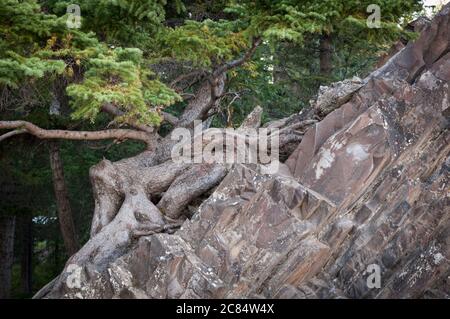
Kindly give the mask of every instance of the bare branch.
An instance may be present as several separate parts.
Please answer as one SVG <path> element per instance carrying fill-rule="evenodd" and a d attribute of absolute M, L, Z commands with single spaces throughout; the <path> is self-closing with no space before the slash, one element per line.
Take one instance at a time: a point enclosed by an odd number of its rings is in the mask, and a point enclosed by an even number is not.
<path fill-rule="evenodd" d="M 226 72 L 243 64 L 251 58 L 262 41 L 261 38 L 254 38 L 251 46 L 247 52 L 241 58 L 228 62 L 224 63 L 216 68 L 213 72 L 206 74 L 203 70 L 198 73 L 194 72 L 181 76 L 175 80 L 172 84 L 186 79 L 187 78 L 192 77 L 205 76 L 206 80 L 197 91 L 194 99 L 191 100 L 178 121 L 177 126 L 188 127 L 194 120 L 199 119 L 204 120 L 214 114 L 209 111 L 214 108 L 224 93 L 223 93 L 225 86 Z"/>
<path fill-rule="evenodd" d="M 123 140 L 127 139 L 138 140 L 145 142 L 150 147 L 154 140 L 150 135 L 144 132 L 140 131 L 125 129 L 111 129 L 99 131 L 80 131 L 58 130 L 49 130 L 43 129 L 29 122 L 23 121 L 0 121 L 0 129 L 4 129 L 23 130 L 30 134 L 42 139 L 55 139 L 78 140 L 97 140 L 112 139 Z"/>
<path fill-rule="evenodd" d="M 207 119 L 210 109 L 212 109 L 218 100 L 220 95 L 216 94 L 219 86 L 219 79 L 215 77 L 216 78 L 208 78 L 208 80 L 210 84 L 210 101 L 207 107 L 204 109 L 200 115 L 200 119 L 203 120 Z"/>
<path fill-rule="evenodd" d="M 102 111 L 109 114 L 118 117 L 116 116 L 121 116 L 125 114 L 125 113 L 112 104 L 108 103 L 102 106 Z M 146 125 L 139 124 L 133 121 L 128 121 L 127 124 L 136 129 L 147 133 L 152 133 L 154 132 L 154 128 Z"/>
<path fill-rule="evenodd" d="M 209 103 L 207 103 L 199 113 L 197 118 L 204 120 L 212 115 L 210 111 L 218 102 L 223 95 L 225 75 L 227 71 L 240 66 L 250 59 L 254 54 L 258 46 L 261 44 L 262 40 L 261 38 L 254 38 L 251 46 L 249 50 L 240 58 L 223 64 L 216 68 L 208 77 L 210 95 L 209 99 Z"/>
<path fill-rule="evenodd" d="M 213 73 L 213 77 L 217 77 L 222 74 L 232 69 L 240 66 L 249 60 L 253 55 L 258 47 L 262 42 L 261 38 L 258 37 L 253 39 L 252 45 L 248 51 L 240 58 L 229 62 L 227 62 L 218 67 Z"/>
<path fill-rule="evenodd" d="M 201 70 L 196 70 L 186 74 L 183 74 L 179 76 L 171 82 L 170 87 L 174 88 L 178 83 L 184 81 L 193 77 L 197 77 L 203 74 L 205 72 Z"/>
<path fill-rule="evenodd" d="M 0 142 L 1 142 L 13 136 L 25 133 L 28 132 L 24 129 L 16 129 L 0 136 Z"/>
<path fill-rule="evenodd" d="M 209 78 L 203 82 L 196 92 L 195 98 L 189 101 L 188 105 L 180 116 L 180 119 L 177 126 L 183 127 L 187 127 L 192 124 L 195 120 L 200 119 L 204 120 L 207 115 L 209 111 L 217 102 L 217 97 L 222 95 L 225 87 L 225 75 L 221 74 L 220 76 L 214 79 L 213 78 Z"/>
<path fill-rule="evenodd" d="M 180 96 L 184 99 L 182 100 L 187 100 L 192 99 L 196 97 L 196 95 L 191 93 L 180 93 Z"/>
<path fill-rule="evenodd" d="M 165 112 L 161 112 L 165 121 L 174 126 L 176 126 L 178 124 L 179 120 L 177 117 L 169 113 Z"/>

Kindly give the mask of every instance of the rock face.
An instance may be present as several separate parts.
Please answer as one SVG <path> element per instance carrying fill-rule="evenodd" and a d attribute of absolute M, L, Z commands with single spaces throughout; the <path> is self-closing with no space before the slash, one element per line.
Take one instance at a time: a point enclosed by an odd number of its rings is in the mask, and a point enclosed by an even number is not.
<path fill-rule="evenodd" d="M 81 262 L 69 273 L 63 273 L 66 283 L 48 287 L 37 297 L 58 298 L 373 298 L 450 298 L 450 225 L 449 190 L 450 152 L 449 116 L 450 112 L 450 5 L 447 5 L 424 29 L 418 40 L 408 45 L 367 78 L 325 88 L 311 109 L 302 113 L 319 112 L 332 106 L 334 110 L 308 130 L 300 144 L 276 175 L 265 175 L 259 166 L 236 165 L 211 196 L 200 207 L 196 214 L 173 234 L 163 233 L 137 238 L 121 256 L 93 270 Z M 373 274 L 371 269 L 379 270 L 380 286 L 374 287 L 370 284 Z"/>

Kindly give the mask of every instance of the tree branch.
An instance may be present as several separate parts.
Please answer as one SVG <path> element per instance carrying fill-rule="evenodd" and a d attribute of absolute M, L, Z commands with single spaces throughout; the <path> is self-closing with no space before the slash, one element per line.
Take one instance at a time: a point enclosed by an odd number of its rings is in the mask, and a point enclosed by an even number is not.
<path fill-rule="evenodd" d="M 205 116 L 209 111 L 216 103 L 216 96 L 222 96 L 225 85 L 225 74 L 221 74 L 220 76 L 214 79 L 209 77 L 201 85 L 196 92 L 196 97 L 189 102 L 188 105 L 180 116 L 177 126 L 182 127 L 186 127 L 190 125 L 197 119 L 204 119 Z"/>
<path fill-rule="evenodd" d="M 177 117 L 169 113 L 165 112 L 161 112 L 165 121 L 174 126 L 176 126 L 178 124 L 179 120 Z"/>
<path fill-rule="evenodd" d="M 262 38 L 254 38 L 251 46 L 247 52 L 241 57 L 235 60 L 223 63 L 210 73 L 200 72 L 197 75 L 205 76 L 206 80 L 197 91 L 194 99 L 190 101 L 190 102 L 177 122 L 173 119 L 167 116 L 166 119 L 170 124 L 171 119 L 178 126 L 185 127 L 189 126 L 194 120 L 199 119 L 204 120 L 210 116 L 209 111 L 216 105 L 218 100 L 222 97 L 225 85 L 226 72 L 243 64 L 253 56 L 257 48 L 262 42 Z M 195 77 L 195 71 L 181 76 L 172 82 L 172 84 L 176 84 L 176 82 L 184 80 L 190 77 Z"/>
<path fill-rule="evenodd" d="M 108 103 L 102 106 L 102 111 L 109 114 L 118 117 L 116 116 L 121 116 L 125 114 L 125 113 L 112 104 Z M 154 132 L 154 128 L 152 127 L 136 123 L 132 121 L 130 121 L 126 123 L 135 129 L 148 133 L 152 133 Z"/>
<path fill-rule="evenodd" d="M 80 131 L 58 130 L 49 130 L 43 129 L 29 122 L 23 121 L 0 121 L 0 129 L 12 129 L 16 131 L 21 130 L 33 135 L 41 139 L 55 139 L 78 140 L 99 140 L 112 139 L 123 140 L 127 139 L 138 140 L 145 142 L 149 148 L 154 141 L 150 135 L 144 132 L 126 129 L 111 129 L 99 131 Z M 12 134 L 12 132 L 2 135 L 2 137 L 8 134 Z"/>
<path fill-rule="evenodd" d="M 208 113 L 212 107 L 216 104 L 216 102 L 218 99 L 217 91 L 219 84 L 219 80 L 216 76 L 215 78 L 210 78 L 208 79 L 210 84 L 210 101 L 207 108 L 204 109 L 200 115 L 200 120 L 204 120 L 208 117 Z"/>
<path fill-rule="evenodd" d="M 222 74 L 232 69 L 240 66 L 250 59 L 253 55 L 258 47 L 262 42 L 261 38 L 258 37 L 253 39 L 252 44 L 252 45 L 248 51 L 240 58 L 232 61 L 227 62 L 218 67 L 218 68 L 214 70 L 212 78 L 217 77 Z"/>
<path fill-rule="evenodd" d="M 210 85 L 210 100 L 208 104 L 203 109 L 200 113 L 199 116 L 200 119 L 204 120 L 210 116 L 209 112 L 210 110 L 224 94 L 223 92 L 217 92 L 219 91 L 223 91 L 224 88 L 220 89 L 220 79 L 223 79 L 227 71 L 240 66 L 250 59 L 254 54 L 258 46 L 262 43 L 262 39 L 258 37 L 253 39 L 252 44 L 250 48 L 241 58 L 231 61 L 225 63 L 216 68 L 207 78 Z"/>
<path fill-rule="evenodd" d="M 24 129 L 16 129 L 0 136 L 0 142 L 1 142 L 13 136 L 20 134 L 22 134 L 28 132 Z"/>
<path fill-rule="evenodd" d="M 197 77 L 203 74 L 205 72 L 202 70 L 196 70 L 186 74 L 183 74 L 174 79 L 170 84 L 170 87 L 174 88 L 178 83 L 184 81 L 193 77 Z"/>

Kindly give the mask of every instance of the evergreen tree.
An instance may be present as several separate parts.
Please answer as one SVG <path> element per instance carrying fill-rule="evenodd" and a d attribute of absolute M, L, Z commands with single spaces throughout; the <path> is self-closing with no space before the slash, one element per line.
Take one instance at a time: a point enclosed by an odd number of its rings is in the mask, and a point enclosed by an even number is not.
<path fill-rule="evenodd" d="M 0 0 L 0 130 L 0 164 L 2 172 L 2 199 L 0 203 L 3 215 L 32 217 L 34 247 L 39 251 L 52 251 L 48 256 L 35 255 L 33 274 L 37 274 L 33 289 L 39 288 L 61 269 L 67 256 L 62 250 L 62 239 L 57 227 L 55 198 L 50 193 L 52 172 L 49 165 L 48 146 L 40 141 L 47 139 L 80 140 L 79 144 L 61 143 L 60 154 L 64 164 L 64 173 L 78 237 L 84 242 L 88 237 L 93 201 L 89 188 L 88 168 L 105 157 L 114 161 L 148 149 L 162 158 L 167 147 L 165 136 L 176 127 L 191 127 L 195 119 L 212 119 L 215 126 L 238 126 L 255 105 L 263 106 L 265 120 L 284 117 L 296 112 L 306 105 L 318 86 L 329 81 L 367 72 L 377 55 L 401 35 L 411 36 L 402 27 L 414 12 L 420 9 L 420 1 L 408 0 L 326 0 L 322 1 L 268 0 L 215 1 L 185 0 L 77 0 L 81 13 L 81 28 L 72 28 L 66 23 L 71 17 L 66 8 L 73 3 L 67 0 Z M 381 9 L 381 28 L 367 29 L 367 5 L 377 3 Z M 18 250 L 27 254 L 26 245 L 16 244 Z M 20 236 L 26 238 L 27 230 L 19 230 Z M 114 140 L 111 145 L 96 140 Z M 331 56 L 319 58 L 324 52 Z M 125 140 L 134 140 L 126 144 L 120 144 Z M 148 163 L 160 163 L 158 158 Z M 17 281 L 19 271 L 14 272 Z"/>

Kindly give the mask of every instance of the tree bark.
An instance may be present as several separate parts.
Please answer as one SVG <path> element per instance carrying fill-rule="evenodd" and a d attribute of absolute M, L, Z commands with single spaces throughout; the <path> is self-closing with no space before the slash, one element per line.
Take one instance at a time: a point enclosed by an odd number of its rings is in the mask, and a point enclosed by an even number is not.
<path fill-rule="evenodd" d="M 14 244 L 15 222 L 15 216 L 4 216 L 0 218 L 0 299 L 5 299 L 10 297 L 12 268 L 14 257 Z"/>
<path fill-rule="evenodd" d="M 332 68 L 332 49 L 331 36 L 327 34 L 325 34 L 321 36 L 320 41 L 320 74 L 325 76 L 329 76 L 331 74 Z"/>
<path fill-rule="evenodd" d="M 30 295 L 32 292 L 32 266 L 33 244 L 32 214 L 27 214 L 21 218 L 22 247 L 21 260 L 21 290 L 24 295 Z"/>
<path fill-rule="evenodd" d="M 81 131 L 59 130 L 49 130 L 43 129 L 27 121 L 0 121 L 0 129 L 13 129 L 14 131 L 6 133 L 0 136 L 0 142 L 10 137 L 18 134 L 29 133 L 41 139 L 55 139 L 78 140 L 103 140 L 110 139 L 123 140 L 130 139 L 144 141 L 150 149 L 155 141 L 153 136 L 147 132 L 129 129 L 109 129 L 98 131 Z"/>
<path fill-rule="evenodd" d="M 64 178 L 63 166 L 60 154 L 60 149 L 58 143 L 50 143 L 50 161 L 52 170 L 54 189 L 60 227 L 63 239 L 68 255 L 71 256 L 78 251 L 79 247 L 74 223 L 66 185 Z"/>

